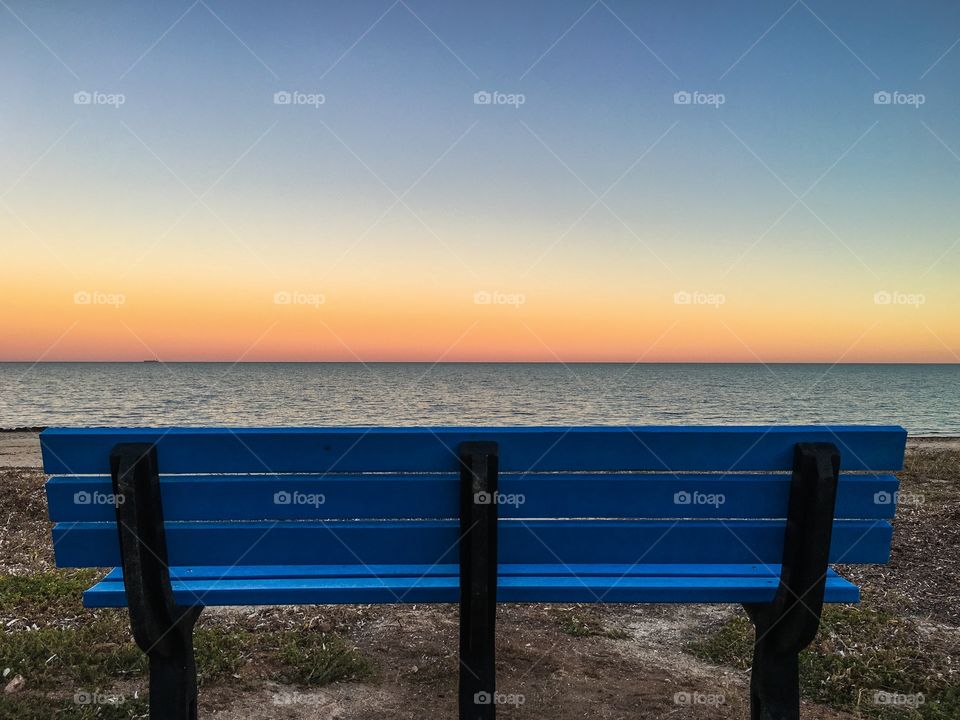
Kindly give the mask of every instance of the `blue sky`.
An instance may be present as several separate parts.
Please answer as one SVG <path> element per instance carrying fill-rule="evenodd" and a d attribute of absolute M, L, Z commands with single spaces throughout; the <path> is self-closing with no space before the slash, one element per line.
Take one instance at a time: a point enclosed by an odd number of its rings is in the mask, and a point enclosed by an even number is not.
<path fill-rule="evenodd" d="M 632 281 L 656 283 L 662 275 L 695 287 L 770 285 L 788 268 L 796 285 L 849 283 L 858 288 L 930 286 L 945 294 L 958 266 L 952 249 L 960 223 L 960 101 L 955 84 L 960 65 L 960 7 L 954 3 L 664 2 L 445 3 L 416 0 L 351 3 L 32 3 L 7 0 L 0 10 L 0 130 L 4 139 L 0 170 L 12 214 L 0 228 L 41 241 L 34 261 L 55 259 L 84 274 L 92 257 L 126 276 L 150 266 L 174 280 L 185 263 L 221 263 L 240 280 L 257 272 L 284 279 L 310 264 L 357 288 L 379 282 L 391 266 L 424 273 L 416 285 L 466 271 L 480 274 L 478 281 L 554 289 L 571 285 L 595 293 L 630 294 Z M 76 105 L 76 92 L 123 95 L 120 108 Z M 275 92 L 323 95 L 322 106 L 277 106 Z M 522 94 L 523 105 L 476 105 L 475 92 Z M 722 105 L 677 105 L 677 92 L 722 96 Z M 922 97 L 922 104 L 876 105 L 877 91 Z M 201 207 L 164 233 L 199 196 Z M 366 228 L 386 212 L 375 232 Z"/>

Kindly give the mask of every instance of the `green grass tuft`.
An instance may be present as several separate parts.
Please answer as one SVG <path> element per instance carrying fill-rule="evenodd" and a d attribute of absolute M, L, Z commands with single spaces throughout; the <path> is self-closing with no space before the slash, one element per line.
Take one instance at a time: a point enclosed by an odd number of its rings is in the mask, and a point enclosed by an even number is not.
<path fill-rule="evenodd" d="M 956 679 L 950 680 L 950 657 L 922 632 L 912 621 L 862 606 L 835 606 L 825 608 L 819 636 L 800 656 L 801 693 L 805 698 L 841 710 L 858 711 L 866 717 L 933 720 L 956 719 L 960 714 L 960 688 Z M 746 670 L 752 663 L 754 628 L 742 611 L 726 622 L 711 638 L 689 646 L 692 653 L 705 660 Z M 914 708 L 883 706 L 873 700 L 876 691 L 915 696 L 922 693 L 925 701 Z"/>
<path fill-rule="evenodd" d="M 95 570 L 61 570 L 26 576 L 0 576 L 0 617 L 25 617 L 31 620 L 37 618 L 58 621 L 69 615 L 74 615 L 79 611 L 82 592 L 92 585 L 102 574 Z"/>
<path fill-rule="evenodd" d="M 146 717 L 148 713 L 148 704 L 145 698 L 124 698 L 124 702 L 117 704 L 78 704 L 72 699 L 51 699 L 44 695 L 30 694 L 4 695 L 0 693 L 0 718 L 8 718 L 20 720 L 49 720 L 53 718 L 60 720 L 132 720 Z"/>
<path fill-rule="evenodd" d="M 27 681 L 25 687 L 13 694 L 0 693 L 0 718 L 87 720 L 127 720 L 145 717 L 147 660 L 132 639 L 126 610 L 89 610 L 81 607 L 80 596 L 100 575 L 95 571 L 56 571 L 25 577 L 0 576 L 0 617 L 18 618 L 21 622 L 0 632 L 0 668 L 9 668 L 8 679 L 20 675 Z M 243 683 L 242 670 L 253 655 L 267 667 L 270 679 L 314 686 L 372 675 L 372 663 L 338 635 L 317 633 L 306 629 L 259 632 L 247 628 L 198 627 L 193 635 L 199 683 Z M 123 702 L 77 702 L 73 694 L 80 692 L 122 696 Z M 134 690 L 112 692 L 117 687 L 141 688 L 143 697 L 133 697 Z"/>
<path fill-rule="evenodd" d="M 195 660 L 197 665 L 199 680 L 201 684 L 208 681 L 238 674 L 247 659 L 258 644 L 258 638 L 254 633 L 247 631 L 228 631 L 206 628 L 197 628 L 194 633 Z"/>
<path fill-rule="evenodd" d="M 604 624 L 602 618 L 593 613 L 593 618 L 583 613 L 565 611 L 556 613 L 554 617 L 561 632 L 574 637 L 604 637 L 619 640 L 627 639 L 631 636 L 624 630 L 616 628 L 607 628 Z"/>
<path fill-rule="evenodd" d="M 98 620 L 75 628 L 44 628 L 34 631 L 22 630 L 0 634 L 0 667 L 12 669 L 12 675 L 18 674 L 26 678 L 31 689 L 53 687 L 65 682 L 71 687 L 95 688 L 110 687 L 116 680 L 142 674 L 146 666 L 143 655 L 130 640 L 128 626 L 117 620 Z"/>
<path fill-rule="evenodd" d="M 340 680 L 349 680 L 366 678 L 373 674 L 373 666 L 370 660 L 348 644 L 338 635 L 306 630 L 282 632 L 276 654 L 276 658 L 280 666 L 278 674 L 283 681 L 300 685 L 319 686 Z"/>

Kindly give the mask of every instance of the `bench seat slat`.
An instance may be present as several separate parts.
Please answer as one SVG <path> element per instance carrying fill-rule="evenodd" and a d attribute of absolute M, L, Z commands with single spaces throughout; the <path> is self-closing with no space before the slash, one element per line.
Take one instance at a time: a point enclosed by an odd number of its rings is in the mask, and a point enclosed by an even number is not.
<path fill-rule="evenodd" d="M 897 426 L 639 426 L 635 427 L 393 428 L 48 428 L 40 436 L 46 474 L 109 474 L 109 453 L 118 442 L 156 442 L 161 473 L 297 472 L 450 471 L 457 469 L 456 450 L 461 441 L 493 441 L 499 443 L 501 472 L 600 470 L 701 471 L 787 470 L 791 467 L 794 445 L 799 442 L 832 442 L 839 448 L 845 470 L 895 471 L 902 468 L 906 431 Z"/>
<path fill-rule="evenodd" d="M 253 578 L 257 579 L 375 577 L 459 576 L 459 566 L 451 564 L 432 565 L 313 565 L 291 566 L 210 566 L 170 567 L 170 577 L 175 580 L 244 579 Z M 724 576 L 735 577 L 780 576 L 780 565 L 740 564 L 589 564 L 558 565 L 554 564 L 499 564 L 498 576 L 557 576 L 567 574 L 574 577 L 603 576 L 634 576 L 707 577 Z M 123 581 L 122 568 L 115 568 L 104 577 L 104 581 Z M 829 574 L 836 573 L 830 568 Z"/>
<path fill-rule="evenodd" d="M 209 605 L 407 603 L 453 603 L 459 600 L 459 578 L 454 575 L 432 575 L 411 577 L 395 576 L 380 578 L 363 577 L 172 580 L 174 599 L 182 605 L 202 604 Z M 771 575 L 741 576 L 589 576 L 585 577 L 557 576 L 511 576 L 499 577 L 497 599 L 502 602 L 662 602 L 759 603 L 772 602 L 779 580 Z M 122 581 L 103 581 L 83 594 L 86 607 L 121 607 L 126 604 Z M 826 602 L 858 602 L 859 588 L 834 573 L 827 578 Z"/>
<path fill-rule="evenodd" d="M 459 479 L 451 474 L 419 475 L 340 475 L 325 476 L 209 475 L 164 476 L 160 479 L 164 514 L 166 520 L 247 520 L 455 518 L 459 511 Z M 500 492 L 505 496 L 523 497 L 523 503 L 501 503 L 499 515 L 506 518 L 678 518 L 778 518 L 786 515 L 790 484 L 789 474 L 634 474 L 560 473 L 533 475 L 500 475 Z M 109 499 L 112 489 L 109 476 L 54 476 L 47 484 L 48 508 L 54 521 L 105 522 L 114 521 L 114 509 Z M 899 486 L 896 476 L 888 474 L 842 474 L 838 485 L 836 518 L 887 519 L 895 515 L 894 494 Z"/>
<path fill-rule="evenodd" d="M 438 521 L 342 521 L 330 522 L 224 523 L 166 522 L 169 561 L 171 565 L 370 564 L 425 564 L 457 562 L 458 522 Z M 600 561 L 615 563 L 773 563 L 782 560 L 785 521 L 769 520 L 600 521 L 578 520 L 536 521 L 505 520 L 500 523 L 500 561 L 506 563 L 588 563 Z M 112 523 L 58 523 L 52 531 L 58 567 L 112 567 L 120 564 L 116 526 Z M 839 520 L 835 521 L 829 562 L 860 563 L 883 563 L 889 556 L 892 528 L 886 520 Z"/>

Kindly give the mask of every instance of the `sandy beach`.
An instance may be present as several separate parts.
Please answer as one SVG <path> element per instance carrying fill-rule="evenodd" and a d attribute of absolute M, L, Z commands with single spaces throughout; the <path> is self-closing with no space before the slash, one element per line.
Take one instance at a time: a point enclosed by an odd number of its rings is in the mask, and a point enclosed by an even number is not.
<path fill-rule="evenodd" d="M 40 453 L 39 434 L 36 430 L 0 431 L 0 468 L 41 468 L 42 464 Z"/>

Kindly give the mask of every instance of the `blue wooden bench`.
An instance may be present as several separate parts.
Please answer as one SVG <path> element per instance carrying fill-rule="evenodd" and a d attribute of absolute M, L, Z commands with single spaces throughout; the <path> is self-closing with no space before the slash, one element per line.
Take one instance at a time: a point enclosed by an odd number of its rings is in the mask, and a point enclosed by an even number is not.
<path fill-rule="evenodd" d="M 823 603 L 857 603 L 860 589 L 831 570 L 829 563 L 885 563 L 889 557 L 897 471 L 902 466 L 906 434 L 900 427 L 830 427 L 434 428 L 240 429 L 47 429 L 41 439 L 56 560 L 60 567 L 115 567 L 82 596 L 87 607 L 129 607 L 134 639 L 149 657 L 151 718 L 196 718 L 196 680 L 192 642 L 193 623 L 206 605 L 369 603 L 460 603 L 460 718 L 487 720 L 495 713 L 494 632 L 496 602 L 671 603 L 742 603 L 758 629 L 750 692 L 754 719 L 786 720 L 799 717 L 798 654 L 816 635 Z"/>

